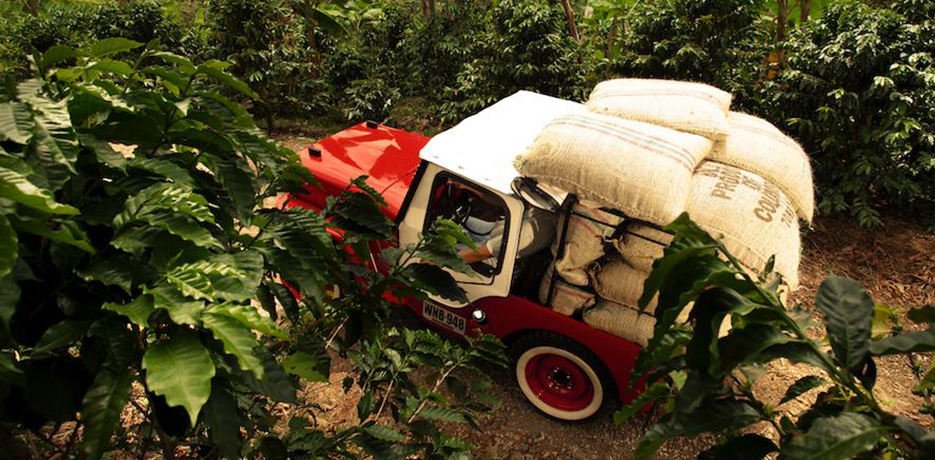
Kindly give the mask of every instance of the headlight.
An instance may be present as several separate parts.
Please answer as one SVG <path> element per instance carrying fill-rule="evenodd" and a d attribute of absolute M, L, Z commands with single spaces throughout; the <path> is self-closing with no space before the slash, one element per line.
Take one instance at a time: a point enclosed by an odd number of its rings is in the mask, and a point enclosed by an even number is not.
<path fill-rule="evenodd" d="M 474 309 L 472 312 L 472 319 L 479 324 L 483 324 L 486 323 L 487 318 L 486 313 L 482 310 L 478 308 L 479 309 Z"/>

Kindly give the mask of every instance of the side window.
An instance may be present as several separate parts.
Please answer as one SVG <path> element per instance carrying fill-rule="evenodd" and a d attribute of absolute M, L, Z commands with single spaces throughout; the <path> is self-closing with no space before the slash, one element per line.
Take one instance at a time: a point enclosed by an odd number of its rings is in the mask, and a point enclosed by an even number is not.
<path fill-rule="evenodd" d="M 509 227 L 507 206 L 500 197 L 480 186 L 448 173 L 439 173 L 433 183 L 431 196 L 429 202 L 423 231 L 427 231 L 433 222 L 439 218 L 448 219 L 461 226 L 478 247 L 486 246 L 494 256 L 485 260 L 471 264 L 475 271 L 482 276 L 491 277 L 499 273 L 502 267 L 507 240 L 505 232 Z"/>

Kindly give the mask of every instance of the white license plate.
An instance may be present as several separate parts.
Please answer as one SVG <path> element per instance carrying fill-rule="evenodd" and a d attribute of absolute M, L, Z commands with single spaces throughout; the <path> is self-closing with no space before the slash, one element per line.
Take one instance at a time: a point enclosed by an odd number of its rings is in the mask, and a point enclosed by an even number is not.
<path fill-rule="evenodd" d="M 423 307 L 423 314 L 424 318 L 455 332 L 461 335 L 465 335 L 466 324 L 466 320 L 462 317 L 452 312 L 433 303 L 428 302 L 424 302 Z"/>

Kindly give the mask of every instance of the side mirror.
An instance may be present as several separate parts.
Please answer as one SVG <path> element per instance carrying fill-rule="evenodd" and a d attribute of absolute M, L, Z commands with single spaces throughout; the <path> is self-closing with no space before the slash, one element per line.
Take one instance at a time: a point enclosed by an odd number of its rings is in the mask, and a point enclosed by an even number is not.
<path fill-rule="evenodd" d="M 517 177 L 511 185 L 513 191 L 522 201 L 531 206 L 554 214 L 560 210 L 560 203 L 550 194 L 542 190 L 533 179 L 522 177 Z"/>

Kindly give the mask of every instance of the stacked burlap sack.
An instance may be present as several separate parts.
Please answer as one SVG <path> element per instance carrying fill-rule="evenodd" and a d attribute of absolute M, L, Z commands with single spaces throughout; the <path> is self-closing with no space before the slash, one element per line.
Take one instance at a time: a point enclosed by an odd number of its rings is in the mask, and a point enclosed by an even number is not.
<path fill-rule="evenodd" d="M 731 94 L 704 84 L 658 80 L 620 79 L 597 84 L 586 105 L 590 112 L 561 116 L 548 124 L 525 154 L 518 156 L 514 165 L 521 174 L 575 194 L 581 201 L 558 225 L 568 227 L 565 250 L 560 254 L 558 240 L 554 248 L 556 277 L 549 274 L 543 281 L 540 297 L 566 316 L 583 309 L 584 322 L 643 345 L 653 332 L 655 300 L 642 312 L 636 308 L 646 277 L 673 237 L 660 229 L 685 211 L 704 230 L 719 238 L 748 271 L 758 275 L 771 257 L 775 257 L 775 270 L 789 290 L 797 288 L 800 246 L 799 219 L 811 221 L 814 210 L 812 175 L 808 157 L 796 142 L 761 118 L 730 111 Z M 554 277 L 557 281 L 548 300 L 548 288 Z M 623 219 L 619 211 L 637 222 Z"/>

